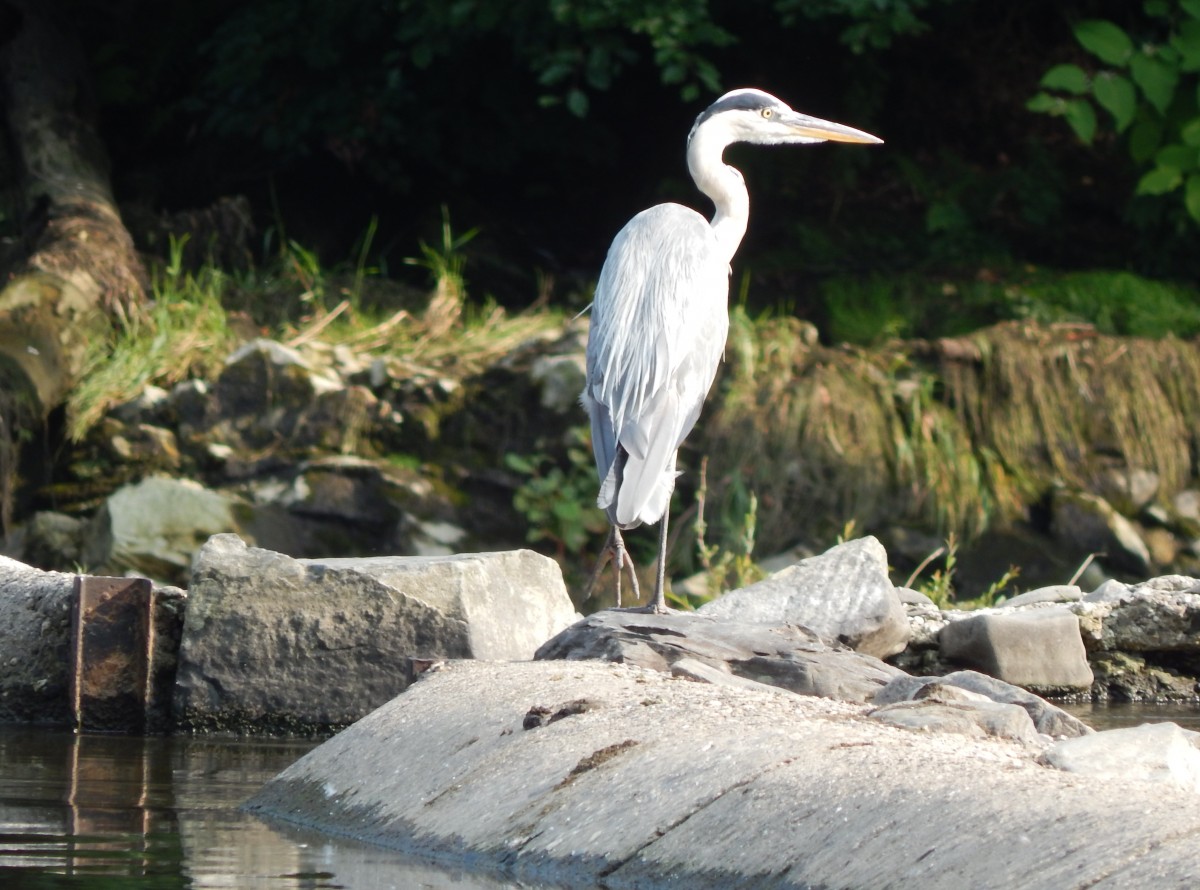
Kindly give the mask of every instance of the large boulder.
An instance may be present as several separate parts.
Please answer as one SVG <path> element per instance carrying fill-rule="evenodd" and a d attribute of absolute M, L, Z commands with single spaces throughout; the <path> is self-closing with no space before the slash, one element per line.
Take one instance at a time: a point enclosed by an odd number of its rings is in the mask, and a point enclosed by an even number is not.
<path fill-rule="evenodd" d="M 839 545 L 820 555 L 806 559 L 757 583 L 729 593 L 701 607 L 697 612 L 713 617 L 774 624 L 800 624 L 812 629 L 828 642 L 845 644 L 864 654 L 885 658 L 904 651 L 910 632 L 904 608 L 889 577 L 886 551 L 875 537 L 865 537 Z"/>
<path fill-rule="evenodd" d="M 1062 490 L 1055 494 L 1052 506 L 1051 529 L 1054 536 L 1063 546 L 1075 552 L 1104 554 L 1100 561 L 1114 569 L 1143 577 L 1149 575 L 1151 562 L 1149 551 L 1134 525 L 1103 498 L 1086 492 Z"/>
<path fill-rule="evenodd" d="M 70 709 L 67 695 L 72 646 L 71 612 L 75 582 L 75 575 L 37 570 L 14 560 L 0 556 L 0 723 L 13 722 L 69 723 Z"/>
<path fill-rule="evenodd" d="M 606 610 L 586 617 L 539 647 L 536 659 L 594 659 L 631 664 L 725 685 L 727 676 L 787 689 L 795 693 L 865 703 L 901 671 L 871 656 L 826 645 L 819 637 L 801 626 L 738 621 L 693 613 L 658 615 L 621 610 Z M 696 662 L 718 672 L 697 670 Z"/>
<path fill-rule="evenodd" d="M 1038 764 L 1038 746 L 938 732 L 911 732 L 863 718 L 861 706 L 761 689 L 736 689 L 684 681 L 626 665 L 558 661 L 513 664 L 451 663 L 425 675 L 412 689 L 301 759 L 264 786 L 247 804 L 250 810 L 311 828 L 498 871 L 510 883 L 584 887 L 792 890 L 803 888 L 885 888 L 913 890 L 1195 887 L 1198 870 L 1195 839 L 1200 835 L 1200 796 L 1179 789 L 1122 778 L 1070 775 Z"/>
<path fill-rule="evenodd" d="M 430 661 L 443 658 L 529 659 L 540 643 L 569 624 L 575 616 L 556 562 L 529 551 L 437 557 L 337 558 L 300 561 L 275 552 L 249 547 L 234 534 L 213 537 L 197 554 L 181 644 L 174 702 L 176 720 L 186 728 L 310 730 L 352 723 L 397 694 Z"/>
<path fill-rule="evenodd" d="M 940 633 L 941 657 L 945 660 L 970 667 L 1014 685 L 1050 690 L 1087 689 L 1093 681 L 1077 617 L 1065 608 L 1049 607 L 991 611 L 972 614 L 949 623 Z"/>
<path fill-rule="evenodd" d="M 131 571 L 152 578 L 178 583 L 186 582 L 193 555 L 202 542 L 215 534 L 238 531 L 242 502 L 234 496 L 210 490 L 193 481 L 154 476 L 120 488 L 109 497 L 91 521 L 83 547 L 83 562 L 92 571 L 119 575 Z"/>

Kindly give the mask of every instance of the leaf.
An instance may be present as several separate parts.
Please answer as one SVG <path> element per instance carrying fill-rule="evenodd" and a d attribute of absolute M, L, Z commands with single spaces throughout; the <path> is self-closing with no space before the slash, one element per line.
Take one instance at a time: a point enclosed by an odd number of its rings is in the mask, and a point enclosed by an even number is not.
<path fill-rule="evenodd" d="M 1142 176 L 1134 192 L 1139 195 L 1159 195 L 1168 193 L 1178 187 L 1183 179 L 1178 169 L 1158 167 Z"/>
<path fill-rule="evenodd" d="M 1194 173 L 1188 177 L 1185 185 L 1184 200 L 1187 211 L 1194 221 L 1200 222 L 1200 174 Z"/>
<path fill-rule="evenodd" d="M 1161 167 L 1171 168 L 1180 171 L 1189 171 L 1197 168 L 1198 154 L 1196 148 L 1176 143 L 1167 145 L 1158 151 L 1154 157 L 1155 163 Z"/>
<path fill-rule="evenodd" d="M 1194 147 L 1200 147 L 1200 118 L 1195 118 L 1183 126 L 1180 131 L 1182 140 L 1186 145 Z"/>
<path fill-rule="evenodd" d="M 1044 92 L 1039 92 L 1026 102 L 1026 108 L 1032 112 L 1061 114 L 1065 104 L 1062 99 L 1050 95 Z"/>
<path fill-rule="evenodd" d="M 1083 99 L 1076 99 L 1067 103 L 1064 109 L 1064 116 L 1080 140 L 1089 145 L 1094 137 L 1096 126 L 1096 119 L 1094 110 L 1089 102 Z"/>
<path fill-rule="evenodd" d="M 1178 79 L 1178 72 L 1152 57 L 1138 54 L 1131 59 L 1130 68 L 1133 80 L 1148 100 L 1160 114 L 1165 114 L 1173 98 Z"/>
<path fill-rule="evenodd" d="M 1074 27 L 1074 34 L 1077 40 L 1083 47 L 1106 63 L 1116 65 L 1124 65 L 1132 52 L 1134 45 L 1124 30 L 1108 20 L 1084 20 Z"/>
<path fill-rule="evenodd" d="M 1169 16 L 1169 6 L 1166 0 L 1148 0 L 1142 5 L 1147 16 L 1160 18 Z"/>
<path fill-rule="evenodd" d="M 1071 64 L 1061 64 L 1053 67 L 1041 78 L 1040 85 L 1047 89 L 1056 89 L 1077 95 L 1083 94 L 1087 91 L 1088 85 L 1087 74 L 1078 66 Z"/>
<path fill-rule="evenodd" d="M 1179 5 L 1184 11 L 1195 19 L 1200 19 L 1200 0 L 1179 0 Z"/>
<path fill-rule="evenodd" d="M 567 92 L 566 99 L 566 105 L 569 111 L 577 117 L 582 118 L 586 116 L 589 108 L 589 102 L 588 97 L 582 90 L 575 88 Z"/>
<path fill-rule="evenodd" d="M 943 200 L 931 203 L 926 213 L 925 227 L 927 231 L 931 233 L 945 231 L 953 232 L 962 230 L 968 226 L 970 221 L 968 216 L 959 204 L 952 200 Z"/>
<path fill-rule="evenodd" d="M 1170 46 L 1180 54 L 1180 69 L 1185 72 L 1200 71 L 1200 21 L 1193 21 L 1182 22 L 1177 33 L 1170 38 Z"/>
<path fill-rule="evenodd" d="M 1136 94 L 1133 86 L 1126 77 L 1106 71 L 1093 81 L 1093 93 L 1098 103 L 1113 115 L 1118 132 L 1123 131 L 1132 123 L 1136 109 Z"/>
<path fill-rule="evenodd" d="M 1162 123 L 1152 117 L 1145 117 L 1134 125 L 1129 134 L 1130 153 L 1135 162 L 1142 165 L 1151 159 L 1160 146 L 1162 137 L 1163 129 Z"/>

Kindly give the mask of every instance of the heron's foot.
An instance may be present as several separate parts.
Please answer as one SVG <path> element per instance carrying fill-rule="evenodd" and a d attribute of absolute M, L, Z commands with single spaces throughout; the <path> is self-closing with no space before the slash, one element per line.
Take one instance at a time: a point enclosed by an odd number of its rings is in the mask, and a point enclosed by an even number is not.
<path fill-rule="evenodd" d="M 589 598 L 604 568 L 611 560 L 615 574 L 614 583 L 616 608 L 620 608 L 622 603 L 621 590 L 621 574 L 624 569 L 628 570 L 634 600 L 640 599 L 640 590 L 634 563 L 624 545 L 623 539 L 615 525 L 611 530 L 608 538 L 598 557 L 597 563 L 590 577 L 584 593 L 584 600 Z"/>
<path fill-rule="evenodd" d="M 633 607 L 626 607 L 615 609 L 624 612 L 642 614 L 667 615 L 681 614 L 681 610 L 671 608 L 667 606 L 651 603 L 645 605 Z"/>

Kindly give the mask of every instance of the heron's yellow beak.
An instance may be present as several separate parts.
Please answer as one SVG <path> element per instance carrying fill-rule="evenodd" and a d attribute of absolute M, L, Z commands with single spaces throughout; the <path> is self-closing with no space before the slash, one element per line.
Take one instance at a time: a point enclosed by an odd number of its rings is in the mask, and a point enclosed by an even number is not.
<path fill-rule="evenodd" d="M 846 143 L 882 144 L 883 140 L 869 133 L 841 124 L 794 112 L 783 121 L 794 131 L 797 136 L 813 139 Z"/>

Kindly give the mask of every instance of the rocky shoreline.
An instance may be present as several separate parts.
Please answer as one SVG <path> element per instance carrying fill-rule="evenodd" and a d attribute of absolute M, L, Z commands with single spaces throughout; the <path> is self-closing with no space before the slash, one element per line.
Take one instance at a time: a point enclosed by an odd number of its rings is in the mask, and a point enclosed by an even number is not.
<path fill-rule="evenodd" d="M 576 614 L 555 561 L 529 551 L 421 557 L 294 559 L 225 534 L 212 537 L 196 554 L 190 590 L 156 586 L 145 597 L 145 725 L 151 729 L 320 732 L 347 726 L 400 693 L 426 666 L 444 660 L 602 659 L 684 674 L 709 682 L 767 683 L 808 695 L 871 703 L 896 677 L 938 678 L 968 670 L 1053 699 L 1200 702 L 1200 580 L 1168 575 L 1131 586 L 1111 580 L 1089 594 L 1067 585 L 1033 591 L 999 607 L 974 611 L 940 610 L 921 594 L 891 585 L 886 550 L 871 536 L 850 541 L 688 613 L 654 616 L 609 609 L 582 619 Z M 0 557 L 0 720 L 69 724 L 73 666 L 78 663 L 78 575 L 45 572 Z"/>
<path fill-rule="evenodd" d="M 226 534 L 210 537 L 196 556 L 189 590 L 39 571 L 0 557 L 0 720 L 136 731 L 338 733 L 267 785 L 249 804 L 257 813 L 506 875 L 565 886 L 814 887 L 1076 887 L 1193 886 L 1200 878 L 1200 734 L 1167 722 L 1098 732 L 1035 693 L 1093 695 L 1126 690 L 1092 667 L 1126 659 L 1191 661 L 1200 642 L 1200 581 L 1175 575 L 1083 593 L 1073 588 L 1043 589 L 1001 608 L 955 614 L 889 582 L 884 547 L 872 537 L 854 539 L 686 614 L 604 610 L 583 618 L 574 611 L 556 562 L 529 551 L 387 558 L 293 559 Z M 1156 691 L 1176 700 L 1196 700 L 1197 679 L 1176 668 Z M 88 635 L 125 640 L 122 628 L 141 628 L 124 649 L 87 650 Z M 124 610 L 97 611 L 89 629 L 85 592 L 95 588 Z"/>
<path fill-rule="evenodd" d="M 562 474 L 556 497 L 586 504 L 595 491 L 590 469 L 570 463 L 572 432 L 584 422 L 576 400 L 582 384 L 584 321 L 539 330 L 483 366 L 466 358 L 447 368 L 417 366 L 405 356 L 373 353 L 302 336 L 290 344 L 259 338 L 238 346 L 210 380 L 190 379 L 167 389 L 149 385 L 129 401 L 109 406 L 81 442 L 64 444 L 52 467 L 26 469 L 27 486 L 0 546 L 3 555 L 47 569 L 78 565 L 95 574 L 137 574 L 186 587 L 195 550 L 212 534 L 235 533 L 254 545 L 300 557 L 445 554 L 522 547 L 531 531 L 562 543 L 569 535 L 548 516 L 540 528 L 514 507 L 514 496 L 532 477 L 512 468 L 511 456 Z M 1070 577 L 1084 563 L 1080 584 L 1090 590 L 1112 576 L 1138 580 L 1169 573 L 1195 574 L 1200 562 L 1200 480 L 1158 474 L 1139 455 L 1116 456 L 1114 442 L 1105 437 L 1083 448 L 1089 485 L 1064 486 L 1060 473 L 1038 465 L 1033 449 L 1005 472 L 1030 477 L 1028 498 L 989 524 L 980 538 L 960 534 L 956 578 L 965 597 L 973 596 L 1016 565 L 1023 585 L 1035 588 Z M 897 491 L 872 495 L 893 506 L 859 525 L 881 538 L 901 579 L 947 543 L 909 510 L 910 503 L 936 497 L 913 481 L 897 477 L 889 483 Z M 793 511 L 768 525 L 761 515 L 757 535 L 790 544 L 829 539 L 813 532 L 813 517 Z M 887 405 L 908 405 L 916 382 L 898 378 L 881 398 Z M 794 499 L 786 479 L 759 492 L 763 505 Z M 854 500 L 840 477 L 819 486 L 825 496 Z M 996 349 L 1016 348 L 1013 331 L 996 331 Z M 816 459 L 799 440 L 787 446 L 808 464 Z M 714 429 L 723 424 L 719 386 L 711 413 Z M 850 510 L 798 508 L 833 520 Z M 730 471 L 713 465 L 712 480 Z M 694 484 L 694 466 L 683 482 Z"/>

